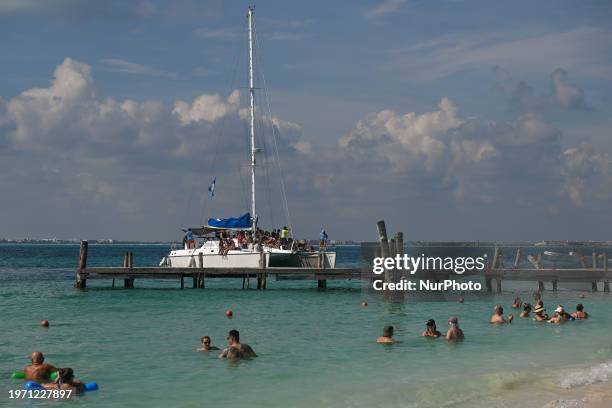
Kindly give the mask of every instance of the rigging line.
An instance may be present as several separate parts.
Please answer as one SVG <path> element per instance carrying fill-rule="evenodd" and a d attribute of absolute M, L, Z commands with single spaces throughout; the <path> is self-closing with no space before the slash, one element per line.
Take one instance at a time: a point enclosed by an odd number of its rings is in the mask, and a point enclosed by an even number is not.
<path fill-rule="evenodd" d="M 242 41 L 236 50 L 237 52 L 234 58 L 235 62 L 233 71 L 228 83 L 224 89 L 226 95 L 232 90 L 237 81 L 238 69 L 241 65 L 241 60 L 242 62 L 245 47 L 245 43 Z M 215 139 L 215 143 L 214 152 L 212 160 L 212 171 L 215 172 L 219 158 L 219 150 L 221 142 L 224 137 L 228 115 L 224 114 L 221 120 L 221 124 L 218 135 Z M 208 201 L 206 192 L 202 196 L 202 200 L 201 223 L 204 223 L 206 205 Z M 244 38 L 246 30 L 243 24 L 241 24 L 242 30 L 241 37 Z M 216 107 L 214 112 L 216 114 L 218 107 Z"/>
<path fill-rule="evenodd" d="M 269 162 L 270 158 L 267 153 L 268 149 L 268 145 L 266 136 L 265 131 L 265 124 L 264 122 L 265 118 L 259 113 L 258 119 L 261 131 L 261 140 L 263 144 L 263 150 L 262 148 L 264 158 L 262 166 L 264 170 L 264 175 L 266 190 L 266 196 L 268 203 L 268 207 L 270 214 L 270 221 L 273 230 L 276 225 L 274 214 L 274 207 L 272 197 L 271 185 L 270 168 Z"/>
<path fill-rule="evenodd" d="M 274 124 L 271 109 L 270 97 L 269 96 L 265 79 L 264 71 L 262 68 L 259 70 L 261 75 L 264 93 L 264 98 L 266 101 L 267 109 L 269 114 L 273 136 L 272 138 L 276 157 L 276 163 L 278 168 L 283 202 L 289 228 L 289 233 L 292 238 L 293 236 L 293 227 L 290 214 L 283 175 L 282 168 L 279 155 L 276 134 L 280 139 L 280 134 L 277 128 Z M 254 24 L 253 30 L 255 33 L 255 38 L 257 46 L 257 49 L 261 49 L 258 36 L 256 33 L 256 28 Z M 257 53 L 258 65 L 263 66 L 259 57 L 259 53 Z"/>

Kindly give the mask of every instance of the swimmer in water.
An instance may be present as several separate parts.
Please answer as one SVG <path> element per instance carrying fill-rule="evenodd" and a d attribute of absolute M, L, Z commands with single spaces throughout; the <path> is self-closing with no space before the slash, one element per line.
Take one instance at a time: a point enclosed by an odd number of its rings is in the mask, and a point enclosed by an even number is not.
<path fill-rule="evenodd" d="M 392 326 L 385 326 L 383 329 L 383 335 L 377 338 L 376 342 L 380 344 L 392 344 L 396 341 L 393 338 L 394 331 L 394 327 Z"/>
<path fill-rule="evenodd" d="M 463 331 L 459 328 L 458 322 L 458 318 L 455 316 L 451 316 L 448 321 L 449 328 L 446 335 L 446 339 L 450 341 L 459 340 L 460 340 L 464 339 L 464 335 Z"/>
<path fill-rule="evenodd" d="M 523 304 L 523 310 L 520 315 L 521 318 L 529 317 L 532 310 L 531 304 L 527 302 Z"/>
<path fill-rule="evenodd" d="M 572 317 L 573 317 L 578 320 L 581 320 L 588 319 L 589 316 L 588 313 L 584 312 L 584 308 L 582 304 L 580 303 L 576 305 L 576 312 L 572 313 Z"/>
<path fill-rule="evenodd" d="M 58 375 L 56 381 L 52 383 L 42 384 L 46 389 L 55 390 L 55 389 L 66 390 L 72 390 L 76 394 L 80 394 L 84 392 L 85 388 L 84 383 L 74 380 L 74 373 L 72 368 L 62 368 L 58 370 Z"/>
<path fill-rule="evenodd" d="M 545 313 L 546 309 L 541 305 L 537 305 L 534 310 L 534 316 L 533 320 L 538 321 L 547 321 L 549 318 L 548 314 Z"/>
<path fill-rule="evenodd" d="M 494 306 L 494 313 L 490 319 L 490 323 L 499 324 L 506 323 L 510 323 L 512 322 L 514 317 L 513 314 L 509 314 L 507 320 L 504 318 L 503 313 L 503 308 L 500 304 Z"/>
<path fill-rule="evenodd" d="M 426 327 L 425 331 L 422 332 L 422 337 L 437 338 L 441 336 L 442 336 L 441 332 L 437 331 L 435 320 L 431 319 L 426 322 Z"/>
<path fill-rule="evenodd" d="M 555 312 L 548 322 L 551 323 L 560 324 L 564 323 L 569 320 L 574 320 L 574 318 L 566 312 L 565 311 L 562 305 L 558 305 L 558 306 L 555 310 Z"/>
<path fill-rule="evenodd" d="M 512 308 L 516 308 L 517 309 L 521 308 L 522 304 L 522 301 L 520 297 L 516 297 L 512 306 Z"/>
<path fill-rule="evenodd" d="M 250 346 L 246 344 L 240 343 L 240 336 L 238 330 L 230 330 L 227 338 L 228 342 L 228 347 L 224 349 L 218 358 L 225 358 L 229 360 L 247 359 L 257 357 L 256 353 L 254 351 Z"/>
<path fill-rule="evenodd" d="M 42 352 L 37 351 L 32 353 L 31 358 L 31 365 L 26 366 L 24 369 L 25 379 L 38 382 L 50 381 L 50 375 L 58 369 L 52 365 L 44 363 L 44 357 Z"/>
<path fill-rule="evenodd" d="M 200 339 L 201 341 L 200 346 L 197 350 L 201 352 L 206 352 L 214 350 L 221 350 L 217 347 L 211 345 L 211 338 L 208 336 L 204 336 Z"/>

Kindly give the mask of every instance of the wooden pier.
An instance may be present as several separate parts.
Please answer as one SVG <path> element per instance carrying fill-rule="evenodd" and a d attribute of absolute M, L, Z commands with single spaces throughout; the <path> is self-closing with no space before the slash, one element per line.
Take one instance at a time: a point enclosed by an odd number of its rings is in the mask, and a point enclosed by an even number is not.
<path fill-rule="evenodd" d="M 181 268 L 173 267 L 133 267 L 133 253 L 127 252 L 124 257 L 123 267 L 87 267 L 88 241 L 81 241 L 78 269 L 77 268 L 75 287 L 81 289 L 85 289 L 89 279 L 105 279 L 112 280 L 112 287 L 115 287 L 115 280 L 123 281 L 123 287 L 127 289 L 134 288 L 134 281 L 144 279 L 165 279 L 179 281 L 181 289 L 185 288 L 185 279 L 191 279 L 193 288 L 205 288 L 207 279 L 222 278 L 242 278 L 242 289 L 250 289 L 251 279 L 256 279 L 256 289 L 266 290 L 269 278 L 274 278 L 278 280 L 310 280 L 317 281 L 317 288 L 326 289 L 328 280 L 346 280 L 361 279 L 361 268 L 325 268 L 324 253 L 318 253 L 318 268 L 283 268 L 275 267 L 267 268 L 263 266 L 259 268 L 202 268 L 203 263 L 202 254 L 198 257 L 197 266 Z"/>
<path fill-rule="evenodd" d="M 390 269 L 379 275 L 372 274 L 372 260 L 365 258 L 382 257 L 391 257 L 405 253 L 403 232 L 397 232 L 392 239 L 388 239 L 385 221 L 378 221 L 377 226 L 379 239 L 377 245 L 367 247 L 371 253 L 368 257 L 362 253 L 364 265 L 360 268 L 325 268 L 324 254 L 315 252 L 317 258 L 316 267 L 282 268 L 275 267 L 266 268 L 262 257 L 259 268 L 203 268 L 202 253 L 194 263 L 194 267 L 179 268 L 169 267 L 134 267 L 132 252 L 125 253 L 123 265 L 119 267 L 87 267 L 88 241 L 81 241 L 75 288 L 85 289 L 88 279 L 110 279 L 114 288 L 116 280 L 123 281 L 123 288 L 134 288 L 134 281 L 144 279 L 166 279 L 179 281 L 181 289 L 185 287 L 185 279 L 191 279 L 193 288 L 205 289 L 207 280 L 218 278 L 242 278 L 242 289 L 250 289 L 252 279 L 256 279 L 256 289 L 266 290 L 269 278 L 280 280 L 306 280 L 317 281 L 317 288 L 326 289 L 328 280 L 361 280 L 367 286 L 371 288 L 372 281 L 382 279 L 386 282 L 397 282 L 403 277 L 401 271 Z M 589 260 L 584 257 L 580 258 L 581 267 L 569 268 L 546 267 L 542 261 L 542 254 L 528 256 L 525 263 L 521 247 L 517 248 L 512 266 L 506 267 L 503 262 L 502 248 L 497 246 L 491 259 L 484 270 L 472 270 L 460 275 L 448 270 L 420 271 L 410 278 L 440 281 L 448 279 L 460 280 L 478 277 L 484 280 L 485 291 L 493 293 L 493 279 L 496 283 L 495 292 L 502 293 L 502 281 L 538 282 L 538 291 L 546 290 L 545 283 L 550 283 L 551 290 L 556 291 L 559 282 L 582 283 L 590 283 L 592 292 L 598 291 L 601 283 L 604 292 L 609 293 L 612 277 L 609 272 L 607 253 L 593 253 Z"/>

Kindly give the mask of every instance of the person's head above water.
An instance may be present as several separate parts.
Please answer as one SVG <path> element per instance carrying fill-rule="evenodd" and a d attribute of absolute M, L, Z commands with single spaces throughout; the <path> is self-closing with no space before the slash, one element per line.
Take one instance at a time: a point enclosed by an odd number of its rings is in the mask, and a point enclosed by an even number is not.
<path fill-rule="evenodd" d="M 63 382 L 72 382 L 74 379 L 74 372 L 72 368 L 60 368 L 58 371 L 58 379 L 62 381 Z"/>
<path fill-rule="evenodd" d="M 36 351 L 32 353 L 31 358 L 32 364 L 41 364 L 44 362 L 44 358 L 43 353 L 39 351 Z"/>
<path fill-rule="evenodd" d="M 528 311 L 527 310 L 531 311 L 532 307 L 530 303 L 524 303 L 523 306 L 523 310 L 524 310 Z"/>
<path fill-rule="evenodd" d="M 240 338 L 239 331 L 234 329 L 232 330 L 230 330 L 228 335 L 227 340 L 231 342 L 239 342 L 239 336 Z"/>
<path fill-rule="evenodd" d="M 455 316 L 451 316 L 448 320 L 448 324 L 451 325 L 458 325 L 458 318 Z"/>
<path fill-rule="evenodd" d="M 383 328 L 383 337 L 392 337 L 394 332 L 394 330 L 393 326 L 388 325 Z"/>
<path fill-rule="evenodd" d="M 436 327 L 436 323 L 434 319 L 429 319 L 426 323 L 426 327 L 431 329 L 435 329 Z"/>
<path fill-rule="evenodd" d="M 204 345 L 210 345 L 211 343 L 211 338 L 208 336 L 206 335 L 201 337 L 201 343 Z"/>
<path fill-rule="evenodd" d="M 545 312 L 545 310 L 543 306 L 541 305 L 537 305 L 534 310 L 536 314 L 540 314 L 544 312 Z"/>
<path fill-rule="evenodd" d="M 576 310 L 579 311 L 583 311 L 584 307 L 583 304 L 580 303 L 576 305 Z"/>
<path fill-rule="evenodd" d="M 503 314 L 503 307 L 500 305 L 498 304 L 494 306 L 494 311 L 495 313 L 500 315 Z"/>

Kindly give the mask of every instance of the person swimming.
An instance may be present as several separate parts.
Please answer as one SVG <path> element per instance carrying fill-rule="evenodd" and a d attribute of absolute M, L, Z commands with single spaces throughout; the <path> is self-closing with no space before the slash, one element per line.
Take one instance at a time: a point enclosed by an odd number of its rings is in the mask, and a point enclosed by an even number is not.
<path fill-rule="evenodd" d="M 201 352 L 206 352 L 214 350 L 221 350 L 217 347 L 211 345 L 211 339 L 209 336 L 205 335 L 205 336 L 201 337 L 200 342 L 201 340 L 200 346 L 197 350 Z"/>
<path fill-rule="evenodd" d="M 24 368 L 25 379 L 38 382 L 49 381 L 51 373 L 57 371 L 56 367 L 52 365 L 44 363 L 44 357 L 43 353 L 39 351 L 34 351 L 31 356 L 31 364 Z"/>
<path fill-rule="evenodd" d="M 574 320 L 574 317 L 573 317 L 565 311 L 562 305 L 558 305 L 558 306 L 555 310 L 555 312 L 548 322 L 551 323 L 560 324 L 565 323 L 565 322 L 570 320 Z"/>
<path fill-rule="evenodd" d="M 515 309 L 521 308 L 522 305 L 522 301 L 520 297 L 516 297 L 512 306 L 512 308 L 517 308 Z"/>
<path fill-rule="evenodd" d="M 257 355 L 254 351 L 250 346 L 246 344 L 240 343 L 240 336 L 238 330 L 230 330 L 227 338 L 228 342 L 228 347 L 224 349 L 222 353 L 219 356 L 219 358 L 226 358 L 229 360 L 247 359 L 257 357 Z"/>
<path fill-rule="evenodd" d="M 458 322 L 458 318 L 455 316 L 451 316 L 448 321 L 449 328 L 445 337 L 448 341 L 460 340 L 464 339 L 464 335 L 463 331 L 459 328 Z"/>
<path fill-rule="evenodd" d="M 82 394 L 85 390 L 85 386 L 83 382 L 77 381 L 74 380 L 74 372 L 72 368 L 60 368 L 58 372 L 57 378 L 55 382 L 51 383 L 41 384 L 47 389 L 52 389 L 71 390 L 75 392 L 75 394 Z"/>
<path fill-rule="evenodd" d="M 547 321 L 549 320 L 549 316 L 545 312 L 546 310 L 541 303 L 535 307 L 534 312 L 534 316 L 533 320 L 538 321 Z"/>
<path fill-rule="evenodd" d="M 530 303 L 526 302 L 523 305 L 523 310 L 520 315 L 521 318 L 529 317 L 532 310 L 532 307 Z"/>
<path fill-rule="evenodd" d="M 581 320 L 588 319 L 589 316 L 587 312 L 584 312 L 583 308 L 584 310 L 583 304 L 580 303 L 576 305 L 576 312 L 572 313 L 572 317 L 578 320 Z"/>
<path fill-rule="evenodd" d="M 425 331 L 422 332 L 422 337 L 437 338 L 441 336 L 442 336 L 441 332 L 437 331 L 435 320 L 431 319 L 429 319 L 426 323 L 426 327 Z"/>
<path fill-rule="evenodd" d="M 396 341 L 393 338 L 394 331 L 394 327 L 389 325 L 383 328 L 383 335 L 377 338 L 376 342 L 380 344 L 392 344 Z"/>
<path fill-rule="evenodd" d="M 503 307 L 498 304 L 494 306 L 494 313 L 490 319 L 490 323 L 498 324 L 507 323 L 512 323 L 512 322 L 514 318 L 513 314 L 509 314 L 507 319 L 504 318 L 503 311 Z"/>

